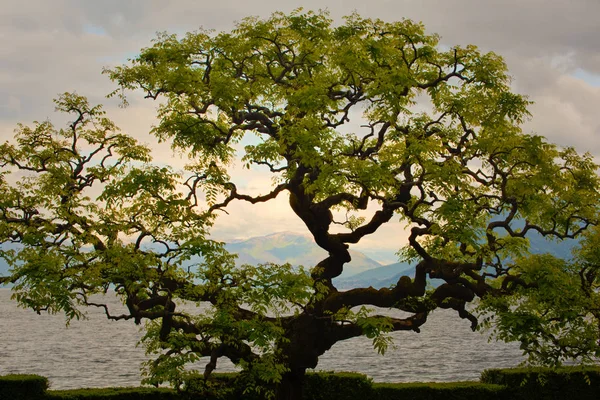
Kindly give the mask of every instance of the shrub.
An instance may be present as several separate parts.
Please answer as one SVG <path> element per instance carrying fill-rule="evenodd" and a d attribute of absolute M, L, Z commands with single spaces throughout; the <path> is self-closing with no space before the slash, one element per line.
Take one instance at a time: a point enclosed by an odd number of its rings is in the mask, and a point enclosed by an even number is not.
<path fill-rule="evenodd" d="M 372 381 L 366 375 L 344 372 L 339 373 L 327 372 L 307 373 L 304 388 L 304 400 L 343 400 L 370 399 L 372 394 Z M 190 377 L 185 381 L 184 393 L 189 396 L 200 396 L 204 399 L 211 400 L 263 400 L 264 396 L 258 393 L 252 392 L 244 393 L 245 389 L 252 384 L 243 374 L 214 374 L 208 382 L 200 375 Z"/>
<path fill-rule="evenodd" d="M 479 382 L 425 383 L 372 383 L 371 379 L 364 375 L 356 373 L 319 372 L 306 374 L 304 400 L 489 400 L 545 400 L 572 399 L 593 400 L 600 399 L 600 367 L 566 367 L 556 369 L 538 368 L 489 369 L 483 372 Z M 231 374 L 215 374 L 208 383 L 199 375 L 189 377 L 186 381 L 182 393 L 172 389 L 158 388 L 113 388 L 46 391 L 49 382 L 46 378 L 35 375 L 14 375 L 0 376 L 0 398 L 14 400 L 233 400 L 263 400 L 264 396 L 253 392 L 244 394 L 248 383 L 245 374 L 229 373 Z"/>
<path fill-rule="evenodd" d="M 203 375 L 190 375 L 185 379 L 183 393 L 183 398 L 189 398 L 200 397 L 209 400 L 232 400 L 240 398 L 244 388 L 242 387 L 237 373 L 220 373 L 218 374 L 213 374 L 208 381 L 204 379 Z"/>
<path fill-rule="evenodd" d="M 48 379 L 38 375 L 20 375 L 14 374 L 10 375 L 0 376 L 0 397 L 13 400 L 32 400 L 43 399 L 45 392 L 48 387 Z"/>
<path fill-rule="evenodd" d="M 369 399 L 372 395 L 372 380 L 365 375 L 357 373 L 343 372 L 316 372 L 306 374 L 306 382 L 304 388 L 304 398 L 307 400 L 346 400 Z"/>
<path fill-rule="evenodd" d="M 373 394 L 371 398 L 378 400 L 403 400 L 407 399 L 416 400 L 507 400 L 512 398 L 507 396 L 506 388 L 500 385 L 480 383 L 481 382 L 454 382 L 450 383 L 375 383 L 372 388 Z"/>
<path fill-rule="evenodd" d="M 480 378 L 482 382 L 505 385 L 510 389 L 515 399 L 542 399 L 546 400 L 570 398 L 580 400 L 595 400 L 600 398 L 600 367 L 563 367 L 559 368 L 527 368 L 495 369 L 485 370 Z"/>
<path fill-rule="evenodd" d="M 46 399 L 53 400 L 97 400 L 95 399 L 112 400 L 180 400 L 181 396 L 175 390 L 163 388 L 130 387 L 132 388 L 107 388 L 85 389 L 48 391 Z"/>

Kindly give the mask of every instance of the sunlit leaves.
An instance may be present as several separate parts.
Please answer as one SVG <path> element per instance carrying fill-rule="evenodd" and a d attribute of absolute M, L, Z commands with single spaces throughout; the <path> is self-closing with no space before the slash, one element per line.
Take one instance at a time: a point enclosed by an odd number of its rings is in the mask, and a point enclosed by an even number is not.
<path fill-rule="evenodd" d="M 554 146 L 540 136 L 523 134 L 519 125 L 529 117 L 527 97 L 511 92 L 506 64 L 499 55 L 469 46 L 441 49 L 438 35 L 425 33 L 423 25 L 407 20 L 388 22 L 349 15 L 342 24 L 334 25 L 326 12 L 294 11 L 290 14 L 276 13 L 266 20 L 255 17 L 242 20 L 228 33 L 197 32 L 183 38 L 162 34 L 129 65 L 106 71 L 124 89 L 142 89 L 152 98 L 164 97 L 154 133 L 199 160 L 193 171 L 204 178 L 202 185 L 208 204 L 219 209 L 221 199 L 259 200 L 238 194 L 227 172 L 235 153 L 247 168 L 266 167 L 273 175 L 273 184 L 290 192 L 291 206 L 312 232 L 325 232 L 319 242 L 328 244 L 330 255 L 345 259 L 344 246 L 362 239 L 396 214 L 413 231 L 403 254 L 414 261 L 427 261 L 427 274 L 445 280 L 450 293 L 462 293 L 460 299 L 437 293 L 439 304 L 452 307 L 465 317 L 464 300 L 495 290 L 515 289 L 513 283 L 528 267 L 529 231 L 556 238 L 575 237 L 597 221 L 598 187 L 597 167 L 590 156 Z M 250 308 L 264 315 L 285 294 L 297 296 L 299 303 L 327 298 L 326 284 L 316 279 L 313 298 L 292 285 L 279 294 L 271 289 L 271 278 L 287 283 L 288 273 L 272 265 L 234 271 L 227 262 L 225 269 L 202 269 L 209 293 L 217 288 L 223 305 L 235 297 L 246 299 Z M 352 324 L 359 324 L 380 351 L 386 348 L 386 322 L 353 316 Z M 333 211 L 346 212 L 347 234 L 330 234 Z M 315 276 L 336 276 L 342 269 L 325 263 L 312 271 Z M 531 326 L 544 325 L 544 319 L 531 313 L 519 323 Z M 563 281 L 547 281 L 528 271 L 550 287 Z M 370 217 L 362 214 L 374 207 L 380 209 Z M 535 306 L 548 303 L 551 299 L 539 297 Z M 555 265 L 556 276 L 569 275 Z"/>
<path fill-rule="evenodd" d="M 510 77 L 501 56 L 472 46 L 440 48 L 438 35 L 425 33 L 423 25 L 407 20 L 388 22 L 352 15 L 336 26 L 326 12 L 304 12 L 300 9 L 287 14 L 277 12 L 265 19 L 250 17 L 239 22 L 231 32 L 197 31 L 181 37 L 162 33 L 126 65 L 104 71 L 120 86 L 112 95 L 124 96 L 124 90 L 141 90 L 149 98 L 160 101 L 152 133 L 194 161 L 182 172 L 148 164 L 150 151 L 126 136 L 81 96 L 65 94 L 57 103 L 60 110 L 74 113 L 75 122 L 66 129 L 57 131 L 47 122 L 19 128 L 17 143 L 0 146 L 0 163 L 27 174 L 19 186 L 9 185 L 9 174 L 2 172 L 0 184 L 5 195 L 0 201 L 4 217 L 0 225 L 1 240 L 18 242 L 34 252 L 4 252 L 24 293 L 32 287 L 31 296 L 19 299 L 27 305 L 71 312 L 87 295 L 113 288 L 123 297 L 129 314 L 118 317 L 161 321 L 149 325 L 145 343 L 159 359 L 149 365 L 150 382 L 180 382 L 187 364 L 200 356 L 228 357 L 264 382 L 277 382 L 292 362 L 297 370 L 316 363 L 319 356 L 337 340 L 365 334 L 381 354 L 388 348 L 390 330 L 418 330 L 435 307 L 452 308 L 476 325 L 464 303 L 491 293 L 485 310 L 499 310 L 502 338 L 521 340 L 524 349 L 540 360 L 561 358 L 564 350 L 595 351 L 593 347 L 578 348 L 574 337 L 594 331 L 587 318 L 597 289 L 591 253 L 581 249 L 579 264 L 529 254 L 528 232 L 557 238 L 574 237 L 598 222 L 599 181 L 593 157 L 551 145 L 540 136 L 523 134 L 519 125 L 529 116 L 527 97 L 510 92 Z M 231 201 L 266 202 L 286 191 L 293 210 L 329 255 L 308 273 L 287 264 L 238 265 L 222 244 L 206 238 L 217 211 L 226 211 Z M 348 248 L 398 216 L 411 232 L 404 254 L 420 264 L 414 280 L 403 276 L 392 289 L 337 292 L 332 281 L 351 257 Z M 238 159 L 248 168 L 266 168 L 272 175 L 272 190 L 265 195 L 249 196 L 230 172 Z M 373 316 L 363 309 L 349 311 L 364 304 L 385 304 L 415 314 L 407 320 Z M 305 335 L 323 335 L 298 356 L 292 348 Z M 426 291 L 426 277 L 445 280 L 441 287 Z M 212 306 L 195 312 L 185 309 L 192 303 Z M 346 213 L 346 221 L 334 221 L 333 212 Z M 344 225 L 345 232 L 333 233 L 332 223 Z M 46 277 L 39 272 L 55 261 L 53 266 Z M 55 304 L 47 294 L 57 292 Z"/>
<path fill-rule="evenodd" d="M 503 59 L 494 53 L 481 53 L 475 46 L 457 47 L 443 51 L 437 48 L 439 37 L 425 34 L 423 26 L 407 20 L 391 23 L 350 15 L 341 26 L 334 27 L 327 14 L 297 10 L 288 15 L 276 13 L 267 19 L 249 18 L 241 21 L 232 32 L 215 34 L 208 32 L 191 33 L 183 38 L 162 34 L 130 64 L 106 72 L 124 88 L 143 88 L 151 97 L 164 96 L 167 101 L 160 106 L 160 121 L 153 131 L 163 139 L 172 138 L 174 146 L 205 161 L 194 170 L 199 174 L 213 175 L 215 170 L 223 171 L 223 179 L 206 180 L 205 191 L 208 204 L 215 205 L 230 189 L 225 170 L 234 153 L 235 143 L 250 135 L 252 143 L 237 153 L 246 166 L 266 165 L 275 175 L 273 183 L 301 182 L 301 190 L 315 201 L 324 201 L 342 193 L 358 198 L 365 192 L 370 200 L 391 202 L 400 191 L 410 187 L 411 199 L 397 208 L 408 223 L 429 224 L 429 234 L 438 238 L 421 242 L 430 244 L 428 252 L 450 255 L 455 244 L 471 246 L 471 257 L 507 248 L 482 243 L 493 215 L 505 215 L 516 207 L 515 219 L 526 219 L 542 229 L 560 228 L 568 235 L 579 222 L 569 219 L 573 212 L 587 207 L 571 189 L 596 186 L 595 167 L 584 161 L 559 161 L 561 152 L 538 137 L 523 135 L 518 126 L 528 115 L 526 98 L 509 91 L 510 79 Z M 332 206 L 356 210 L 358 202 L 336 201 Z M 347 123 L 363 126 L 349 134 L 338 128 Z M 431 107 L 417 103 L 427 96 Z M 361 121 L 350 120 L 361 113 Z M 587 210 L 577 217 L 588 218 Z M 353 231 L 361 226 L 347 225 Z"/>
<path fill-rule="evenodd" d="M 1 182 L 4 195 L 0 203 L 2 214 L 0 237 L 2 243 L 18 243 L 17 248 L 1 252 L 11 267 L 11 279 L 15 284 L 15 295 L 19 302 L 35 309 L 46 309 L 53 312 L 64 311 L 69 319 L 81 316 L 77 306 L 85 302 L 90 294 L 104 292 L 113 286 L 125 293 L 144 297 L 143 292 L 162 279 L 181 279 L 183 274 L 175 272 L 180 263 L 204 252 L 215 251 L 203 239 L 211 219 L 193 209 L 189 199 L 179 191 L 181 177 L 167 168 L 144 165 L 149 159 L 149 150 L 130 137 L 122 134 L 112 122 L 105 118 L 99 106 L 91 107 L 83 96 L 66 93 L 56 101 L 58 110 L 70 113 L 74 119 L 68 129 L 56 130 L 50 122 L 38 123 L 32 128 L 21 125 L 17 131 L 14 144 L 4 143 L 0 150 L 0 157 L 6 179 Z M 13 184 L 15 178 L 20 179 L 19 184 Z"/>
<path fill-rule="evenodd" d="M 288 168 L 288 178 L 300 164 L 320 173 L 306 176 L 305 190 L 320 200 L 340 191 L 356 194 L 365 188 L 373 194 L 389 196 L 398 172 L 408 164 L 443 156 L 445 151 L 436 135 L 424 137 L 419 117 L 412 120 L 409 107 L 414 105 L 416 95 L 430 89 L 432 101 L 439 112 L 462 116 L 466 122 L 484 126 L 491 124 L 485 114 L 491 112 L 499 122 L 511 113 L 513 121 L 526 112 L 516 95 L 502 100 L 508 109 L 498 112 L 496 97 L 505 95 L 508 80 L 502 60 L 494 54 L 480 54 L 475 47 L 440 52 L 436 48 L 438 36 L 425 34 L 423 26 L 408 20 L 392 23 L 365 19 L 355 14 L 348 17 L 345 25 L 333 28 L 327 14 L 297 11 L 287 15 L 277 12 L 268 19 L 248 18 L 239 23 L 231 33 L 211 34 L 207 32 L 192 33 L 179 40 L 175 36 L 163 34 L 128 67 L 119 67 L 106 72 L 124 88 L 142 88 L 153 97 L 164 95 L 168 101 L 160 107 L 160 122 L 153 131 L 162 138 L 172 138 L 174 145 L 196 156 L 224 160 L 230 160 L 234 143 L 247 133 L 257 134 L 258 143 L 247 146 L 241 156 L 246 165 L 260 164 Z M 349 137 L 331 129 L 348 122 L 349 110 L 364 110 L 363 117 L 377 131 L 384 122 L 393 126 L 406 119 L 411 135 L 388 133 L 383 142 L 376 135 L 356 148 L 364 133 Z M 368 148 L 372 157 L 356 157 Z M 188 75 L 198 76 L 198 82 L 190 82 Z M 453 123 L 450 116 L 439 123 Z M 446 176 L 456 175 L 444 167 Z"/>
<path fill-rule="evenodd" d="M 520 342 L 523 353 L 527 356 L 530 363 L 555 366 L 575 360 L 586 363 L 594 362 L 600 354 L 598 339 L 600 335 L 599 324 L 598 265 L 594 255 L 597 244 L 597 229 L 593 229 L 587 234 L 582 242 L 574 251 L 574 258 L 570 260 L 562 260 L 549 255 L 533 255 L 517 259 L 513 272 L 518 279 L 514 282 L 513 291 L 510 296 L 488 296 L 479 304 L 479 311 L 484 318 L 482 327 L 489 329 L 492 335 L 500 340 Z"/>

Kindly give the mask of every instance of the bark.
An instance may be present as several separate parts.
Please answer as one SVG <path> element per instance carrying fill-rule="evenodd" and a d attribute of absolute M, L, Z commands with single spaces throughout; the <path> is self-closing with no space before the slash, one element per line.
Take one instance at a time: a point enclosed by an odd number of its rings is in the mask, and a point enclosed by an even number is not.
<path fill-rule="evenodd" d="M 302 400 L 306 369 L 317 367 L 319 357 L 329 350 L 334 343 L 341 339 L 336 329 L 338 325 L 332 325 L 328 320 L 304 313 L 293 319 L 285 326 L 287 339 L 281 346 L 282 352 L 285 356 L 285 362 L 290 370 L 282 378 L 276 392 L 276 400 Z M 356 336 L 359 332 L 354 332 L 350 337 Z"/>
<path fill-rule="evenodd" d="M 306 370 L 303 368 L 292 368 L 289 372 L 284 375 L 280 384 L 276 392 L 275 400 L 301 400 L 303 397 L 303 392 L 305 377 Z"/>

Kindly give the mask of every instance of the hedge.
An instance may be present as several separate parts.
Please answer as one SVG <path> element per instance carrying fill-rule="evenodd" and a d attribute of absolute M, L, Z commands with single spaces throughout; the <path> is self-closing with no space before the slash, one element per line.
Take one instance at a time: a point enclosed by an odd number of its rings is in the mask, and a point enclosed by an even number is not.
<path fill-rule="evenodd" d="M 372 380 L 363 374 L 346 372 L 318 372 L 316 373 L 307 373 L 303 396 L 307 400 L 368 400 L 372 394 Z M 204 387 L 204 379 L 200 376 L 193 377 L 186 382 L 186 391 L 192 395 L 200 394 L 208 400 L 263 400 L 264 396 L 255 392 L 243 393 L 247 386 L 252 383 L 247 382 L 242 374 L 231 373 L 227 374 L 214 374 L 210 388 Z"/>
<path fill-rule="evenodd" d="M 48 387 L 48 379 L 38 375 L 24 375 L 15 374 L 11 375 L 0 376 L 0 399 L 23 400 L 36 400 L 45 398 L 45 393 Z"/>
<path fill-rule="evenodd" d="M 108 388 L 86 389 L 64 390 L 48 391 L 45 399 L 50 400 L 110 400 L 182 400 L 182 396 L 173 389 L 159 388 L 133 387 L 129 388 Z"/>
<path fill-rule="evenodd" d="M 574 399 L 593 400 L 600 399 L 600 367 L 569 367 L 556 369 L 524 368 L 486 370 L 482 373 L 481 382 L 425 383 L 372 383 L 371 379 L 364 375 L 355 373 L 341 373 L 323 372 L 307 374 L 304 395 L 305 400 L 523 400 L 541 400 Z M 45 377 L 34 375 L 16 375 L 0 376 L 0 399 L 21 400 L 187 400 L 261 400 L 265 397 L 254 393 L 242 395 L 247 383 L 243 374 L 216 374 L 209 384 L 208 392 L 201 378 L 190 379 L 187 384 L 187 391 L 181 392 L 172 389 L 156 388 L 114 388 L 47 391 L 48 381 Z"/>
<path fill-rule="evenodd" d="M 527 368 L 493 369 L 486 370 L 482 373 L 481 382 L 503 385 L 509 388 L 514 399 L 549 400 L 568 399 L 587 400 L 595 400 L 600 399 L 600 367 L 563 367 L 554 369 L 546 368 Z"/>
<path fill-rule="evenodd" d="M 372 389 L 372 399 L 383 400 L 478 400 L 484 399 L 488 400 L 504 400 L 512 399 L 507 392 L 506 387 L 500 385 L 475 382 L 465 382 L 437 383 L 432 382 L 428 383 L 374 383 Z"/>
<path fill-rule="evenodd" d="M 345 372 L 320 372 L 316 373 L 307 373 L 304 391 L 304 398 L 308 400 L 368 400 L 372 395 L 372 380 L 364 374 Z"/>

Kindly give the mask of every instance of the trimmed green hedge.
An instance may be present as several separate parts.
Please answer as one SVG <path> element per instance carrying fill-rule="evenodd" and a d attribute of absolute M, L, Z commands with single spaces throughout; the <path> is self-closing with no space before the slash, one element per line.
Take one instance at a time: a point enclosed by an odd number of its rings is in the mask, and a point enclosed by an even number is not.
<path fill-rule="evenodd" d="M 307 373 L 304 391 L 304 399 L 309 400 L 366 400 L 372 397 L 372 380 L 364 374 L 345 372 L 333 373 L 335 372 L 320 372 L 316 373 Z"/>
<path fill-rule="evenodd" d="M 506 387 L 499 385 L 476 382 L 466 382 L 436 383 L 432 382 L 430 383 L 399 383 L 395 384 L 387 383 L 374 383 L 372 389 L 372 399 L 381 400 L 483 400 L 504 400 L 512 399 L 507 392 Z"/>
<path fill-rule="evenodd" d="M 233 373 L 214 373 L 207 383 L 201 374 L 188 377 L 185 382 L 182 395 L 184 399 L 191 398 L 196 398 L 204 400 L 234 400 L 238 399 L 253 400 L 260 398 L 255 395 L 247 395 L 241 396 L 245 387 L 243 383 L 244 378 L 241 374 Z"/>
<path fill-rule="evenodd" d="M 372 394 L 372 380 L 363 374 L 346 372 L 320 372 L 316 373 L 307 373 L 304 389 L 304 400 L 368 400 Z M 205 386 L 204 380 L 201 376 L 193 377 L 186 382 L 186 392 L 192 397 L 199 394 L 208 400 L 263 400 L 265 396 L 252 392 L 244 394 L 243 392 L 247 385 L 243 375 L 231 373 L 214 374 L 210 387 Z"/>
<path fill-rule="evenodd" d="M 341 373 L 323 372 L 307 374 L 304 395 L 304 400 L 547 400 L 570 399 L 595 400 L 600 399 L 600 367 L 571 367 L 557 369 L 523 368 L 486 370 L 482 373 L 481 382 L 425 383 L 372 383 L 371 379 L 364 375 L 356 373 Z M 16 375 L 0 376 L 0 399 L 21 400 L 197 400 L 262 400 L 264 396 L 256 394 L 242 395 L 247 383 L 243 374 L 217 374 L 207 388 L 201 378 L 189 380 L 187 393 L 161 388 L 114 388 L 47 391 L 48 379 L 35 375 Z"/>
<path fill-rule="evenodd" d="M 564 367 L 555 369 L 545 368 L 527 368 L 493 369 L 485 370 L 481 377 L 481 382 L 503 385 L 509 388 L 514 399 L 549 400 L 569 399 L 586 400 L 595 400 L 600 399 L 600 367 Z"/>
<path fill-rule="evenodd" d="M 36 400 L 45 398 L 45 393 L 48 387 L 48 379 L 38 375 L 22 375 L 15 374 L 11 375 L 0 376 L 0 399 L 23 400 Z"/>
<path fill-rule="evenodd" d="M 64 390 L 48 391 L 45 399 L 52 400 L 97 400 L 95 399 L 112 400 L 182 400 L 182 396 L 172 389 L 137 387 L 129 388 L 109 388 L 87 389 Z"/>

